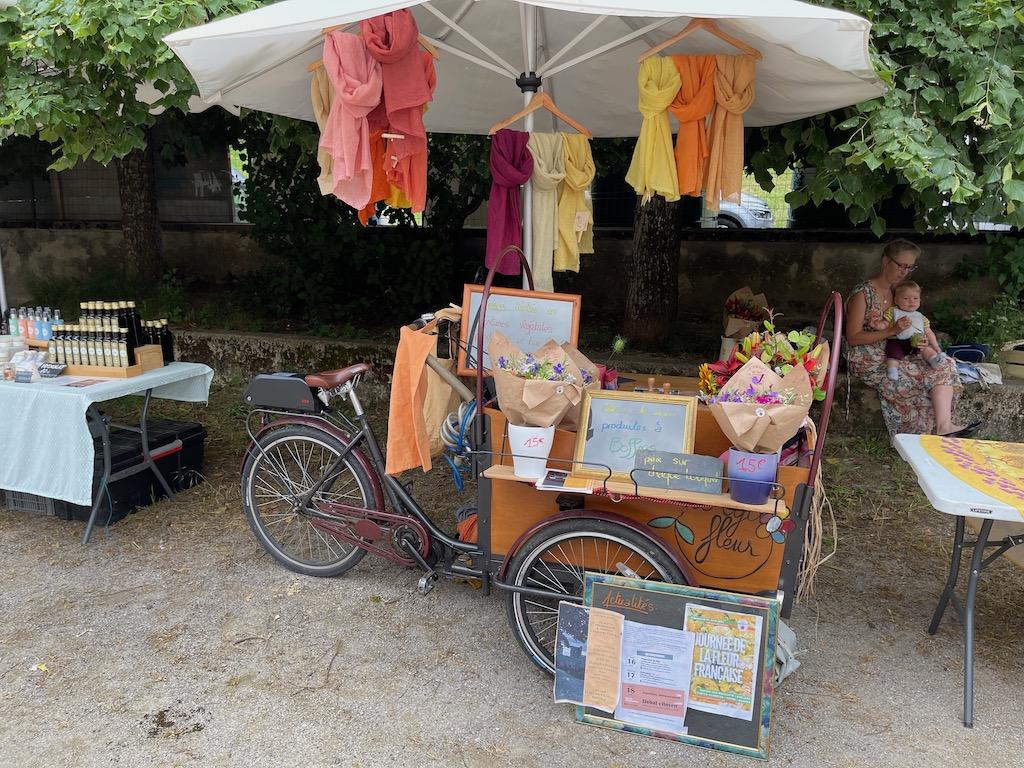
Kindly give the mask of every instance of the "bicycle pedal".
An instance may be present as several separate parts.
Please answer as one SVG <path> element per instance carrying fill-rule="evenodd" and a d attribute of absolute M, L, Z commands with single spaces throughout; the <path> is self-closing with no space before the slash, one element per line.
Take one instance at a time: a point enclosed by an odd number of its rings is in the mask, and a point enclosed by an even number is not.
<path fill-rule="evenodd" d="M 420 595 L 425 595 L 432 591 L 438 579 L 436 572 L 422 576 L 418 581 L 417 590 Z"/>

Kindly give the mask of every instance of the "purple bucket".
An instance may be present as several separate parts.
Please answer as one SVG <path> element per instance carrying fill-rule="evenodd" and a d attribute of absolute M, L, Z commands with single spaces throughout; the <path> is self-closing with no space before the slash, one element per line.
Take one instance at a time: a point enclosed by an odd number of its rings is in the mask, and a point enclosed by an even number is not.
<path fill-rule="evenodd" d="M 778 452 L 770 454 L 749 452 L 730 447 L 728 461 L 729 495 L 732 500 L 746 504 L 764 504 L 769 498 L 776 478 L 779 458 Z"/>

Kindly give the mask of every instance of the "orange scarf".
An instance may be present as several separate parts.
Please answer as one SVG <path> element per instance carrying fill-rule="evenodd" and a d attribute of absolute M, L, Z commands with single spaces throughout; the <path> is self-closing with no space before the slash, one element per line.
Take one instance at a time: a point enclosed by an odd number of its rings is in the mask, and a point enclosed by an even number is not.
<path fill-rule="evenodd" d="M 755 60 L 747 55 L 729 56 L 718 55 L 716 59 L 717 69 L 715 76 L 715 105 L 711 122 L 710 145 L 705 186 L 705 208 L 710 211 L 718 211 L 721 199 L 739 203 L 743 176 L 743 114 L 752 104 L 754 97 Z"/>
<path fill-rule="evenodd" d="M 705 127 L 705 119 L 715 103 L 715 78 L 716 66 L 715 57 L 710 55 L 695 56 L 671 56 L 681 80 L 681 88 L 669 108 L 680 124 L 675 149 L 675 159 L 681 195 L 700 196 L 703 187 L 705 163 L 709 153 Z"/>

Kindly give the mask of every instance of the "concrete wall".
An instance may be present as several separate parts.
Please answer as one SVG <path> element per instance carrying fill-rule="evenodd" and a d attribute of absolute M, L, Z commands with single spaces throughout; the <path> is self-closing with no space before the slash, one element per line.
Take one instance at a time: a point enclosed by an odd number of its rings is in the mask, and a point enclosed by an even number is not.
<path fill-rule="evenodd" d="M 845 235 L 845 240 L 804 232 L 779 230 L 739 233 L 720 230 L 693 230 L 682 244 L 680 264 L 680 306 L 683 314 L 702 317 L 718 317 L 725 297 L 744 284 L 767 293 L 770 304 L 792 323 L 815 318 L 831 289 L 846 293 L 875 269 L 880 258 L 880 245 L 858 234 Z M 120 259 L 121 233 L 117 228 L 51 229 L 0 229 L 0 245 L 11 304 L 27 301 L 30 275 L 46 272 L 65 277 L 84 276 Z M 248 226 L 167 227 L 163 232 L 167 265 L 213 284 L 270 264 L 270 258 L 248 235 Z M 625 275 L 629 266 L 632 239 L 628 232 L 598 231 L 595 255 L 584 257 L 580 274 L 556 274 L 555 288 L 584 295 L 583 312 L 621 317 L 625 299 Z M 955 299 L 967 308 L 989 302 L 998 288 L 989 280 L 964 281 L 953 274 L 963 259 L 984 256 L 985 244 L 977 239 L 920 239 L 924 254 L 914 278 L 924 286 L 924 311 L 941 299 Z M 463 244 L 466 262 L 482 264 L 485 239 L 480 232 L 467 231 Z M 381 228 L 380 237 L 395 237 L 398 232 Z"/>
<path fill-rule="evenodd" d="M 122 233 L 118 228 L 64 228 L 58 229 L 0 228 L 0 249 L 10 305 L 18 305 L 30 299 L 30 287 L 33 275 L 51 275 L 62 278 L 86 277 L 119 264 L 122 258 Z M 271 259 L 247 234 L 249 227 L 226 225 L 178 229 L 165 227 L 163 234 L 165 257 L 169 266 L 212 283 L 222 282 L 230 278 L 268 265 Z"/>

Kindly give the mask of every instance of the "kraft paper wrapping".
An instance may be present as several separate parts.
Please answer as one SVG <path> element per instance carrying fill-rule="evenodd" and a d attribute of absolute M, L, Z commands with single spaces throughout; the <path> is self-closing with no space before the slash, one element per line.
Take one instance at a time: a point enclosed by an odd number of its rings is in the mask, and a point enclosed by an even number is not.
<path fill-rule="evenodd" d="M 723 432 L 736 448 L 749 452 L 776 453 L 799 429 L 808 413 L 812 400 L 812 392 L 808 372 L 802 367 L 795 367 L 783 378 L 755 357 L 742 366 L 722 389 L 720 394 L 741 393 L 752 385 L 756 391 L 771 389 L 780 393 L 794 393 L 794 405 L 721 402 L 711 403 L 709 407 Z M 758 384 L 753 384 L 753 379 L 763 376 Z"/>
<path fill-rule="evenodd" d="M 499 408 L 511 424 L 520 426 L 557 427 L 574 431 L 579 421 L 580 404 L 584 388 L 582 370 L 589 371 L 593 389 L 599 386 L 596 367 L 570 344 L 560 345 L 552 339 L 532 354 L 536 360 L 563 364 L 575 382 L 536 380 L 522 378 L 493 365 L 492 369 Z M 497 330 L 492 336 L 488 352 L 493 362 L 502 357 L 512 360 L 523 359 L 525 355 L 517 346 Z"/>
<path fill-rule="evenodd" d="M 762 324 L 762 319 L 753 320 L 732 316 L 725 312 L 723 325 L 724 329 L 723 335 L 728 338 L 742 339 L 751 333 L 758 331 Z M 733 292 L 726 300 L 726 305 L 734 299 L 764 310 L 768 308 L 768 303 L 764 293 L 754 294 L 749 287 L 744 287 Z"/>

